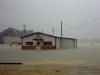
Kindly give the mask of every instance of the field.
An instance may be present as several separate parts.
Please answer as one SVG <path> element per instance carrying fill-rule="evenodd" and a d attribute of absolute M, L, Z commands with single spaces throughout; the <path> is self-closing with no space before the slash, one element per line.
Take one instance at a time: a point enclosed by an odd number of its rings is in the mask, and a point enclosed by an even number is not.
<path fill-rule="evenodd" d="M 6 62 L 10 62 L 8 63 L 15 62 L 21 62 L 24 64 L 22 65 L 0 65 L 0 75 L 31 75 L 81 75 L 100 75 L 100 43 L 78 43 L 78 47 L 77 49 L 73 49 L 51 50 L 36 50 L 38 51 L 30 50 L 21 50 L 20 46 L 13 45 L 11 48 L 9 45 L 5 45 L 1 44 L 0 47 L 0 61 L 1 63 Z"/>

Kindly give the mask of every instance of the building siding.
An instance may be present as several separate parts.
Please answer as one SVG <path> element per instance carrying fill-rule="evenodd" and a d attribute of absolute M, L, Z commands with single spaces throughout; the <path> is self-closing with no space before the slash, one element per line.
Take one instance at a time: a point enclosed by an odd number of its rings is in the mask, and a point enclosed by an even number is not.
<path fill-rule="evenodd" d="M 33 34 L 33 35 L 28 35 L 28 36 L 26 36 L 26 37 L 22 38 L 22 47 L 23 49 L 28 49 L 28 46 L 29 46 L 29 49 L 58 49 L 59 50 L 59 49 L 77 48 L 77 40 L 73 38 L 55 37 L 55 36 L 52 36 L 47 34 L 41 34 L 41 33 Z M 25 43 L 27 42 L 33 42 L 34 41 L 34 42 L 38 40 L 39 41 L 39 40 L 42 41 L 40 46 L 39 46 L 38 45 L 34 44 L 33 45 L 26 45 Z M 43 43 L 44 41 L 49 41 L 49 42 L 52 42 L 52 45 L 44 45 L 44 43 Z M 39 35 L 38 37 L 37 35 Z M 34 40 L 36 40 L 34 41 Z"/>
<path fill-rule="evenodd" d="M 41 46 L 41 49 L 56 49 L 56 46 Z"/>
<path fill-rule="evenodd" d="M 74 46 L 75 42 L 75 41 L 68 39 L 61 39 L 61 47 L 60 45 L 61 49 L 72 48 L 76 47 Z"/>
<path fill-rule="evenodd" d="M 22 49 L 29 49 L 33 50 L 36 49 L 36 46 L 22 46 Z"/>
<path fill-rule="evenodd" d="M 55 38 L 50 36 L 42 35 L 40 33 L 40 35 L 43 39 L 45 41 L 51 41 L 52 42 L 52 46 L 55 46 Z M 33 40 L 37 35 L 33 35 L 23 38 L 23 44 L 25 47 L 25 42 L 32 42 Z"/>
<path fill-rule="evenodd" d="M 60 38 L 56 38 L 56 49 L 60 49 Z"/>
<path fill-rule="evenodd" d="M 41 38 L 42 37 L 44 41 L 52 41 L 52 46 L 55 46 L 55 37 L 54 37 L 43 35 L 40 34 Z"/>

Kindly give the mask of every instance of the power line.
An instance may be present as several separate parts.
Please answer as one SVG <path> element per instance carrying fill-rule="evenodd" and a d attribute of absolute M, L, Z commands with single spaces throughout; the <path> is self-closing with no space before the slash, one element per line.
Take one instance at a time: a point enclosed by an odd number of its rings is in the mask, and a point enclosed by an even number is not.
<path fill-rule="evenodd" d="M 81 28 L 81 26 L 85 26 L 98 20 L 100 20 L 100 18 L 96 18 L 96 19 L 91 20 L 82 24 L 75 26 L 74 26 L 67 29 L 72 29 L 75 28 L 73 29 L 77 28 Z"/>
<path fill-rule="evenodd" d="M 93 19 L 87 22 L 80 25 L 79 25 L 69 28 L 71 31 L 73 30 L 77 30 L 74 28 L 78 28 L 79 30 L 78 33 L 74 31 L 74 32 L 68 32 L 71 34 L 75 34 L 73 33 L 79 34 L 81 32 L 79 32 L 81 29 L 82 28 L 83 30 L 83 26 L 90 25 L 90 23 L 92 23 L 98 20 L 100 20 L 100 18 L 95 18 L 97 19 Z M 68 29 L 67 28 L 67 30 L 68 30 Z"/>

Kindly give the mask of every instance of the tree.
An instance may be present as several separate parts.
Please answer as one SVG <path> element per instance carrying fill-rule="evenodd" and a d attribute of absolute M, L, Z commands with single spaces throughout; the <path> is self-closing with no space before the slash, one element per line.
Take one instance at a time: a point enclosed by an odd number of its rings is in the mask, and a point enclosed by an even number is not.
<path fill-rule="evenodd" d="M 16 29 L 12 28 L 8 28 L 2 32 L 2 35 L 5 36 L 11 36 L 15 37 L 16 35 Z"/>
<path fill-rule="evenodd" d="M 3 44 L 4 42 L 4 37 L 10 36 L 13 37 L 18 37 L 23 35 L 24 33 L 24 31 L 22 30 L 17 30 L 14 28 L 8 27 L 10 28 L 5 29 L 4 31 L 0 32 L 0 44 Z M 35 32 L 32 30 L 26 30 L 26 34 L 29 34 Z"/>
<path fill-rule="evenodd" d="M 4 43 L 3 38 L 4 38 L 1 32 L 0 33 L 0 44 L 3 44 Z"/>

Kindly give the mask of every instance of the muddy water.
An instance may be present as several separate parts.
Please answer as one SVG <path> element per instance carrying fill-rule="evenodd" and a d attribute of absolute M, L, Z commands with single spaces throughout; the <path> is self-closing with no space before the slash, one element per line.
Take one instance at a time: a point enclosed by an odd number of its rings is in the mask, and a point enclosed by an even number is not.
<path fill-rule="evenodd" d="M 95 67 L 93 68 L 94 67 L 82 66 L 75 66 L 61 65 L 30 65 L 32 66 L 28 65 L 22 65 L 24 66 L 20 65 L 15 66 L 17 65 L 10 66 L 12 65 L 8 66 L 10 65 L 3 65 L 1 66 L 0 67 L 0 75 L 100 75 L 100 69 L 99 69 Z"/>
<path fill-rule="evenodd" d="M 0 62 L 7 62 L 5 61 L 9 62 L 13 61 L 11 62 L 20 61 L 29 61 L 40 60 L 44 61 L 43 60 L 60 61 L 85 61 L 95 63 L 100 63 L 100 43 L 93 43 L 95 44 L 87 43 L 80 43 L 79 42 L 78 47 L 77 49 L 70 49 L 54 50 L 49 51 L 51 50 L 46 51 L 48 50 L 44 51 L 46 50 L 42 51 L 41 51 L 25 50 L 27 51 L 23 50 L 21 50 L 21 49 L 18 45 L 17 47 L 15 46 L 10 47 L 7 45 L 0 45 Z"/>
<path fill-rule="evenodd" d="M 31 66 L 34 64 L 32 63 L 37 64 L 54 64 L 54 65 L 44 66 L 44 68 L 50 69 L 50 68 L 55 71 L 57 69 L 63 70 L 64 72 L 60 75 L 81 75 L 79 74 L 84 75 L 100 75 L 100 43 L 79 43 L 77 49 L 68 49 L 56 50 L 52 50 L 50 51 L 51 50 L 36 51 L 30 50 L 24 51 L 26 50 L 21 50 L 20 46 L 18 46 L 16 47 L 15 45 L 11 47 L 10 47 L 7 45 L 0 45 L 0 62 L 23 62 L 27 65 L 31 65 Z M 23 65 L 25 66 L 20 66 L 20 68 L 22 67 L 31 68 L 35 68 L 36 70 L 36 65 L 32 67 Z M 41 68 L 39 65 L 38 69 L 43 69 L 43 65 Z M 59 66 L 63 64 L 64 64 L 65 64 L 64 66 Z M 3 68 L 4 69 L 1 65 L 0 68 Z M 58 64 L 60 65 L 55 65 L 57 64 Z M 66 64 L 67 66 L 65 66 Z M 41 73 L 40 75 L 42 75 Z M 47 75 L 49 75 L 48 73 Z M 7 69 L 7 66 L 6 67 Z M 9 69 L 9 66 L 8 67 Z M 69 71 L 71 72 L 68 72 Z"/>

